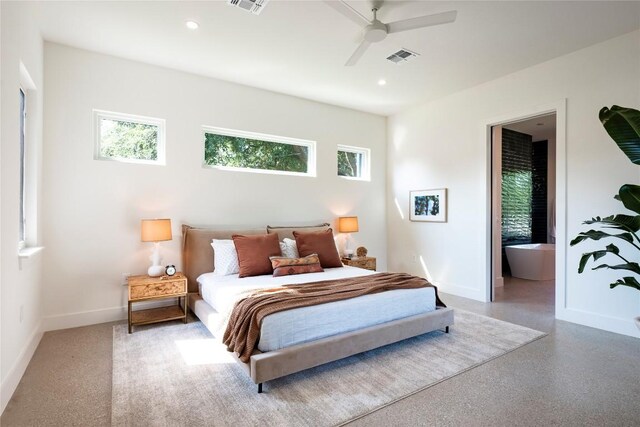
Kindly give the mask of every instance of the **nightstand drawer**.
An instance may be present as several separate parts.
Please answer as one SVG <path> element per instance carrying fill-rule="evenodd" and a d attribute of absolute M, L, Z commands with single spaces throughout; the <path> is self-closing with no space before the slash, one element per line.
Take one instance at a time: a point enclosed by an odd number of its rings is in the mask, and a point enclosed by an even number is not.
<path fill-rule="evenodd" d="M 172 278 L 161 281 L 157 278 L 149 280 L 142 278 L 138 280 L 130 280 L 129 293 L 129 300 L 135 300 L 160 297 L 164 296 L 181 295 L 187 293 L 187 282 L 185 277 L 173 277 Z"/>

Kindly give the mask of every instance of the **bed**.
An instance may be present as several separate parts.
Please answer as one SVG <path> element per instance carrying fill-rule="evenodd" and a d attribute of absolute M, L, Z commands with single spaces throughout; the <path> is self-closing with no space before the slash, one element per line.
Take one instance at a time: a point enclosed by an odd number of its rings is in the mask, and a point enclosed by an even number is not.
<path fill-rule="evenodd" d="M 435 288 L 395 290 L 312 306 L 292 309 L 272 314 L 264 318 L 260 328 L 260 342 L 246 363 L 235 357 L 261 392 L 264 382 L 442 328 L 447 332 L 454 321 L 453 309 L 435 307 Z M 230 239 L 233 234 L 249 235 L 254 234 L 277 233 L 280 240 L 293 236 L 292 231 L 314 231 L 328 226 L 328 224 L 310 227 L 259 228 L 236 230 L 220 230 L 183 225 L 183 270 L 188 279 L 190 308 L 216 338 L 221 337 L 225 323 L 237 299 L 248 290 L 370 275 L 376 273 L 354 267 L 328 268 L 325 272 L 281 277 L 261 276 L 241 278 L 237 275 L 219 276 L 213 275 L 214 265 L 213 249 L 210 244 L 213 239 Z"/>

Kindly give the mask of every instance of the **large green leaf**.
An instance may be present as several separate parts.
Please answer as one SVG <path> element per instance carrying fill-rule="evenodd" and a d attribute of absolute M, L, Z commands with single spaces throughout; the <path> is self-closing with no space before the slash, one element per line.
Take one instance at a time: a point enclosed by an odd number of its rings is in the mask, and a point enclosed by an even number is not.
<path fill-rule="evenodd" d="M 614 244 L 607 245 L 605 250 L 600 250 L 587 253 L 584 253 L 581 258 L 579 264 L 579 268 L 578 272 L 581 273 L 583 272 L 587 263 L 592 256 L 595 262 L 596 261 L 604 256 L 609 253 L 618 254 L 619 250 Z"/>
<path fill-rule="evenodd" d="M 618 280 L 615 282 L 610 284 L 610 288 L 612 289 L 619 285 L 627 286 L 640 290 L 640 283 L 633 277 L 628 276 Z"/>
<path fill-rule="evenodd" d="M 622 202 L 626 208 L 640 214 L 640 186 L 631 184 L 624 184 L 619 190 L 619 198 Z"/>
<path fill-rule="evenodd" d="M 606 255 L 607 251 L 601 250 L 597 251 L 596 251 L 582 254 L 581 259 L 580 259 L 578 272 L 581 273 L 583 272 L 587 263 L 593 255 L 594 261 L 599 259 Z"/>
<path fill-rule="evenodd" d="M 604 218 L 598 217 L 593 218 L 590 220 L 584 221 L 584 224 L 590 225 L 593 224 L 601 224 L 603 227 L 629 231 L 636 232 L 640 230 L 640 215 L 634 216 L 620 214 L 618 215 L 612 215 Z"/>
<path fill-rule="evenodd" d="M 640 265 L 635 262 L 631 262 L 629 263 L 613 265 L 602 264 L 592 268 L 592 270 L 596 270 L 606 268 L 614 270 L 627 270 L 640 275 Z"/>
<path fill-rule="evenodd" d="M 599 111 L 599 118 L 605 129 L 618 146 L 633 163 L 640 165 L 640 111 L 631 108 L 627 108 L 614 105 L 610 108 L 604 107 Z"/>
<path fill-rule="evenodd" d="M 610 244 L 606 246 L 606 250 L 611 253 L 618 255 L 620 252 L 618 247 L 613 244 Z"/>
<path fill-rule="evenodd" d="M 586 232 L 582 232 L 575 238 L 570 242 L 570 245 L 573 246 L 585 240 L 591 239 L 592 240 L 599 240 L 603 238 L 612 237 L 619 238 L 633 244 L 633 235 L 627 232 L 618 234 L 612 234 L 597 230 L 590 230 Z"/>

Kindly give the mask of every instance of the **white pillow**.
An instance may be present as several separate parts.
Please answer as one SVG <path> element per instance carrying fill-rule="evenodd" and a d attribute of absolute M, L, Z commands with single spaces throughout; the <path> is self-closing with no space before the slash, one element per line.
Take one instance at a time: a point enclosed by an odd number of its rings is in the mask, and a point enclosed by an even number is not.
<path fill-rule="evenodd" d="M 289 258 L 299 258 L 299 254 L 297 248 L 296 241 L 288 238 L 286 238 L 280 243 L 281 251 L 283 256 Z"/>
<path fill-rule="evenodd" d="M 213 239 L 211 245 L 213 247 L 214 255 L 214 274 L 222 276 L 234 274 L 239 274 L 239 265 L 237 253 L 235 246 L 232 240 L 221 240 Z"/>

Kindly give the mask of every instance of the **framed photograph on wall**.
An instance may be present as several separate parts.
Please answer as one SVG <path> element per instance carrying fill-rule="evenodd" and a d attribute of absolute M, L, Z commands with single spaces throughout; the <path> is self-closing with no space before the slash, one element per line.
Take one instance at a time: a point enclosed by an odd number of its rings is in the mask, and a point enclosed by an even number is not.
<path fill-rule="evenodd" d="M 447 222 L 447 188 L 442 189 L 425 190 L 415 191 L 410 191 L 410 221 L 441 222 Z"/>

